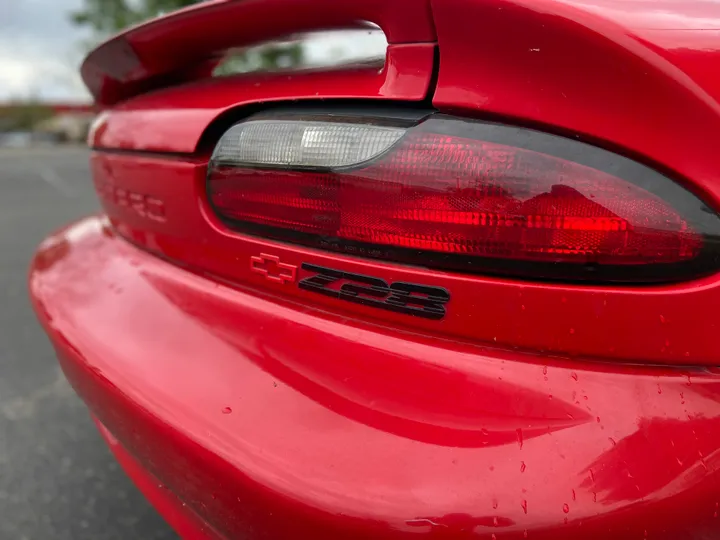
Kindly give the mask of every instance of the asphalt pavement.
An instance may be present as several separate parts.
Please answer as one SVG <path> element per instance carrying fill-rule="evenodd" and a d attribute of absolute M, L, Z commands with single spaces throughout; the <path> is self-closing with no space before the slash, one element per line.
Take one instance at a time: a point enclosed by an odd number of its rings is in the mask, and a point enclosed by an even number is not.
<path fill-rule="evenodd" d="M 28 300 L 26 278 L 28 265 L 37 244 L 50 232 L 80 217 L 97 211 L 99 206 L 91 185 L 87 151 L 81 148 L 38 148 L 34 149 L 0 149 L 0 540 L 48 540 L 173 539 L 177 537 L 146 501 L 116 463 L 98 435 L 86 409 L 67 384 L 56 362 L 52 348 L 36 320 Z"/>

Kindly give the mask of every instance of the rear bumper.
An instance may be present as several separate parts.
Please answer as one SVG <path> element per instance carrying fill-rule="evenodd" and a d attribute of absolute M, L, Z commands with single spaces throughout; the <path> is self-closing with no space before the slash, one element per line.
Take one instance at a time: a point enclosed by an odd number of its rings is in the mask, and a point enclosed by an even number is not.
<path fill-rule="evenodd" d="M 719 536 L 720 469 L 720 376 L 711 371 L 605 366 L 489 349 L 372 326 L 216 283 L 148 255 L 115 236 L 102 218 L 89 218 L 49 238 L 39 249 L 30 272 L 31 297 L 39 317 L 54 344 L 67 378 L 105 428 L 103 433 L 132 477 L 173 525 L 187 538 L 300 538 L 327 539 L 431 537 L 436 538 L 624 538 L 701 539 Z M 164 487 L 150 489 L 154 478 Z"/>

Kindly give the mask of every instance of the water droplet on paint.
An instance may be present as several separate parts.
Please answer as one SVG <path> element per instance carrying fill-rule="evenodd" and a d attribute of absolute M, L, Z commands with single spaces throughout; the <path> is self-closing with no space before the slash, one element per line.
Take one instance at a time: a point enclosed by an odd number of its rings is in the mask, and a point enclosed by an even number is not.
<path fill-rule="evenodd" d="M 224 414 L 228 414 L 232 413 L 232 409 L 229 407 L 225 407 L 222 409 L 222 413 Z"/>
<path fill-rule="evenodd" d="M 563 512 L 566 514 L 568 514 L 570 510 L 569 506 L 566 502 L 563 506 Z"/>
<path fill-rule="evenodd" d="M 521 506 L 525 514 L 529 513 L 528 512 L 528 505 L 526 500 L 522 500 Z"/>
<path fill-rule="evenodd" d="M 524 461 L 521 461 L 520 472 L 523 473 L 524 473 L 526 469 L 526 465 Z"/>

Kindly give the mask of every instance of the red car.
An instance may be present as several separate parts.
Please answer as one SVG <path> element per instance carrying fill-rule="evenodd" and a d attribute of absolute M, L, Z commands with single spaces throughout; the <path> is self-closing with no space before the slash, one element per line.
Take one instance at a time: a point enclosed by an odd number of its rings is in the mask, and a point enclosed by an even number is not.
<path fill-rule="evenodd" d="M 213 0 L 131 29 L 100 46 L 85 61 L 81 74 L 104 113 L 90 134 L 92 174 L 106 213 L 83 220 L 46 239 L 29 273 L 32 300 L 70 382 L 87 404 L 116 458 L 163 516 L 184 538 L 329 539 L 636 539 L 695 540 L 720 538 L 720 82 L 720 3 L 704 0 Z M 213 68 L 224 51 L 298 32 L 354 27 L 365 20 L 380 26 L 389 41 L 385 65 L 211 78 Z"/>

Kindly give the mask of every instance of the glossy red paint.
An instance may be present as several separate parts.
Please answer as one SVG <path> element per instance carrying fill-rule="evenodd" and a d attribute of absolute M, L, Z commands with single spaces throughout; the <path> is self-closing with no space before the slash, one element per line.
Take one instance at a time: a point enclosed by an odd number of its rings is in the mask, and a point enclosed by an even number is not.
<path fill-rule="evenodd" d="M 491 349 L 376 325 L 268 296 L 258 288 L 229 288 L 162 261 L 118 239 L 105 220 L 93 217 L 49 238 L 39 249 L 30 276 L 31 293 L 38 313 L 55 346 L 69 380 L 115 439 L 106 434 L 120 456 L 132 455 L 140 468 L 129 467 L 132 475 L 150 474 L 224 538 L 478 538 L 629 538 L 688 539 L 717 531 L 717 471 L 720 466 L 720 380 L 716 373 L 698 370 L 684 374 L 674 369 L 611 366 Z"/>
<path fill-rule="evenodd" d="M 303 0 L 216 0 L 198 4 L 125 31 L 94 50 L 84 62 L 81 70 L 83 79 L 99 104 L 111 105 L 135 95 L 165 86 L 207 77 L 223 54 L 231 49 L 287 36 L 293 33 L 361 26 L 367 22 L 375 23 L 384 31 L 389 44 L 435 42 L 435 34 L 428 0 Z"/>
<path fill-rule="evenodd" d="M 101 424 L 101 432 L 130 476 L 185 538 L 316 539 L 482 538 L 499 540 L 534 539 L 695 540 L 720 536 L 720 354 L 716 341 L 720 277 L 648 287 L 562 285 L 432 271 L 280 243 L 227 231 L 208 206 L 205 187 L 208 153 L 217 139 L 216 127 L 268 103 L 318 99 L 390 100 L 434 105 L 444 111 L 533 126 L 591 141 L 659 167 L 716 204 L 720 201 L 720 154 L 716 147 L 720 131 L 719 6 L 710 2 L 658 0 L 432 0 L 433 20 L 425 0 L 367 1 L 215 0 L 124 33 L 92 53 L 82 71 L 100 103 L 116 103 L 102 117 L 91 137 L 93 175 L 108 217 L 90 218 L 50 237 L 38 250 L 30 273 L 30 296 L 70 381 Z M 362 19 L 379 23 L 391 42 L 384 71 L 363 69 L 203 80 L 215 56 L 227 48 L 296 31 L 353 25 Z M 345 271 L 447 288 L 452 295 L 443 321 L 431 321 L 325 297 L 297 288 L 305 262 Z M 440 60 L 432 84 L 436 29 Z"/>
<path fill-rule="evenodd" d="M 243 106 L 282 102 L 333 99 L 393 100 L 415 102 L 423 100 L 430 90 L 435 45 L 430 43 L 390 45 L 387 50 L 385 66 L 381 69 L 375 68 L 346 69 L 282 74 L 255 74 L 206 80 L 140 96 L 121 104 L 99 118 L 89 138 L 89 145 L 100 148 L 181 153 L 195 152 L 207 127 L 222 115 Z"/>
<path fill-rule="evenodd" d="M 154 507 L 184 540 L 218 540 L 222 538 L 217 532 L 212 530 L 197 514 L 179 499 L 132 456 L 102 423 L 95 419 L 98 430 L 117 460 L 139 489 L 151 503 Z"/>
<path fill-rule="evenodd" d="M 380 262 L 271 241 L 230 231 L 214 215 L 207 203 L 205 188 L 207 163 L 204 158 L 187 159 L 94 152 L 91 159 L 92 170 L 105 210 L 120 233 L 142 247 L 230 282 L 252 285 L 308 304 L 434 335 L 503 347 L 543 352 L 547 354 L 590 357 L 607 361 L 677 365 L 720 365 L 720 352 L 715 335 L 717 320 L 713 314 L 720 299 L 720 275 L 673 285 L 645 286 L 590 286 L 534 283 L 528 281 L 464 275 Z M 406 281 L 447 288 L 453 294 L 447 315 L 441 322 L 386 312 L 270 282 L 250 270 L 250 259 L 263 253 L 278 256 L 284 263 L 300 267 L 305 262 L 394 281 Z M 140 192 L 163 203 L 166 219 L 161 221 L 144 217 L 122 199 L 106 195 L 118 191 Z M 299 277 L 308 277 L 301 270 Z"/>
<path fill-rule="evenodd" d="M 707 193 L 717 205 L 720 201 L 720 154 L 716 149 L 720 122 L 720 3 L 682 0 L 661 0 L 649 2 L 634 0 L 432 0 L 440 53 L 440 69 L 433 103 L 442 110 L 474 115 L 491 115 L 585 139 L 633 155 L 671 171 L 698 190 Z"/>

